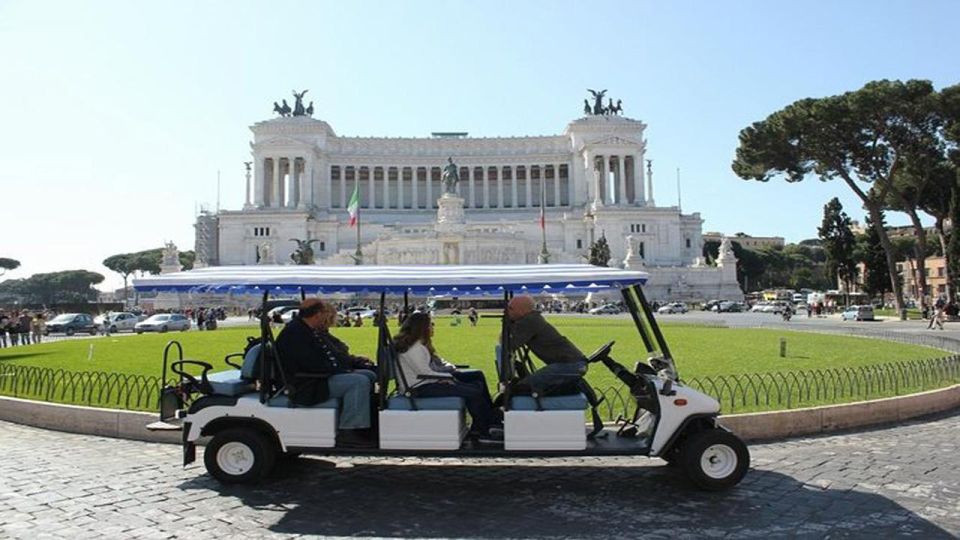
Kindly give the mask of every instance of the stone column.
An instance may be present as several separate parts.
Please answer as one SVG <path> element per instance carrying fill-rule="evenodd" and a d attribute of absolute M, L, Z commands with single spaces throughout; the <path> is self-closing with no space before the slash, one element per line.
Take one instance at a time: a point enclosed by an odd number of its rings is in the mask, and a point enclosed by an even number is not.
<path fill-rule="evenodd" d="M 369 199 L 367 208 L 371 209 L 375 208 L 376 196 L 375 183 L 374 178 L 375 166 L 367 166 L 368 174 L 368 193 Z"/>
<path fill-rule="evenodd" d="M 518 167 L 514 164 L 511 168 L 511 208 L 518 208 L 518 176 L 517 171 Z"/>
<path fill-rule="evenodd" d="M 625 159 L 622 154 L 618 156 L 618 169 L 617 173 L 618 189 L 618 205 L 622 206 L 627 204 L 627 196 L 626 183 L 627 179 L 625 167 Z"/>
<path fill-rule="evenodd" d="M 587 156 L 588 167 L 586 169 L 588 176 L 588 195 L 592 195 L 590 202 L 602 204 L 600 186 L 600 175 L 596 162 L 598 157 L 591 152 Z"/>
<path fill-rule="evenodd" d="M 390 167 L 384 166 L 380 168 L 384 169 L 383 170 L 383 209 L 390 208 Z"/>
<path fill-rule="evenodd" d="M 411 181 L 412 179 L 412 209 L 419 209 L 419 191 L 418 187 L 419 177 L 419 168 L 415 166 L 411 167 L 412 176 Z"/>
<path fill-rule="evenodd" d="M 650 206 L 655 206 L 655 204 L 652 178 L 653 180 L 652 168 L 652 164 L 648 162 L 647 167 L 647 179 L 648 185 L 646 199 Z"/>
<path fill-rule="evenodd" d="M 398 194 L 397 197 L 397 209 L 403 209 L 404 205 L 403 190 L 403 178 L 404 166 L 397 166 L 397 184 L 396 189 Z"/>
<path fill-rule="evenodd" d="M 554 207 L 561 207 L 561 190 L 560 171 L 561 165 L 557 162 L 554 166 Z"/>
<path fill-rule="evenodd" d="M 471 166 L 468 169 L 468 186 L 469 204 L 469 208 L 475 208 L 475 167 Z"/>
<path fill-rule="evenodd" d="M 425 167 L 426 173 L 426 194 L 425 209 L 432 209 L 433 200 L 432 185 L 432 167 L 428 166 Z"/>
<path fill-rule="evenodd" d="M 503 195 L 504 183 L 504 176 L 503 172 L 504 168 L 503 166 L 497 166 L 498 175 L 497 179 L 498 199 L 498 203 L 497 208 L 504 208 L 504 199 Z"/>
<path fill-rule="evenodd" d="M 340 185 L 340 197 L 339 195 L 340 202 L 339 206 L 342 210 L 346 208 L 347 198 L 346 192 L 347 188 L 346 179 L 346 175 L 347 167 L 344 165 L 339 166 L 340 173 L 340 177 L 339 181 Z"/>
<path fill-rule="evenodd" d="M 532 181 L 533 173 L 532 175 L 533 165 L 528 165 L 524 167 L 526 172 L 525 193 L 525 206 L 529 208 L 533 207 L 532 194 Z M 541 175 L 541 182 L 542 180 L 542 167 L 540 171 Z"/>
<path fill-rule="evenodd" d="M 644 204 L 645 200 L 644 192 L 642 167 L 641 164 L 642 158 L 640 154 L 633 154 L 633 167 L 634 195 L 633 203 L 636 205 Z"/>
<path fill-rule="evenodd" d="M 265 181 L 266 158 L 259 158 L 255 163 L 254 197 L 254 205 L 257 207 L 261 207 L 264 205 Z"/>
<path fill-rule="evenodd" d="M 306 209 L 308 206 L 308 201 L 312 206 L 314 198 L 312 176 L 312 164 L 308 162 L 307 158 L 304 158 L 303 166 L 303 170 L 300 175 L 299 189 L 297 205 L 298 209 Z"/>
<path fill-rule="evenodd" d="M 483 180 L 482 178 L 483 186 L 483 208 L 490 208 L 490 197 L 489 174 L 489 168 L 485 166 L 482 169 Z"/>
<path fill-rule="evenodd" d="M 280 157 L 273 157 L 273 175 L 271 189 L 271 198 L 269 207 L 280 207 L 281 195 L 280 185 L 282 182 L 280 175 Z"/>
<path fill-rule="evenodd" d="M 603 195 L 602 199 L 604 204 L 609 204 L 612 202 L 613 196 L 610 192 L 609 184 L 610 168 L 610 156 L 604 154 L 603 158 L 603 162 L 601 184 L 602 191 L 601 192 Z"/>

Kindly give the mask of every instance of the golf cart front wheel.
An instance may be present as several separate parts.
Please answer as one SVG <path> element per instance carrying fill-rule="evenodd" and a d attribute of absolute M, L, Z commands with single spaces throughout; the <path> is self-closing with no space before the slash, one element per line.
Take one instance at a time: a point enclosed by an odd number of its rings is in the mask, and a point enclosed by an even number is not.
<path fill-rule="evenodd" d="M 695 485 L 703 489 L 717 491 L 729 488 L 739 483 L 749 468 L 749 452 L 744 442 L 731 433 L 721 429 L 710 429 L 696 433 L 689 437 L 681 452 L 681 463 L 687 475 Z"/>
<path fill-rule="evenodd" d="M 234 484 L 255 483 L 268 474 L 275 464 L 276 450 L 272 442 L 263 434 L 253 429 L 236 428 L 223 431 L 214 436 L 204 453 L 204 463 L 209 473 L 223 483 Z"/>

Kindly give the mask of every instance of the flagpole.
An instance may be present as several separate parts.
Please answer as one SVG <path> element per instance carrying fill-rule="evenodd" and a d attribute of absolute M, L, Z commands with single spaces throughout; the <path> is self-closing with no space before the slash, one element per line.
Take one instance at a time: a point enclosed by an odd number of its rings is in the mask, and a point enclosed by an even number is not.
<path fill-rule="evenodd" d="M 545 226 L 545 183 L 541 172 L 540 209 L 540 223 L 542 242 L 541 252 L 538 257 L 538 264 L 548 264 L 550 255 L 547 249 L 546 241 Z"/>
<path fill-rule="evenodd" d="M 354 258 L 356 265 L 362 265 L 361 235 L 361 216 L 360 207 L 358 203 L 356 218 L 357 216 L 356 222 L 357 236 L 356 241 L 357 245 Z"/>

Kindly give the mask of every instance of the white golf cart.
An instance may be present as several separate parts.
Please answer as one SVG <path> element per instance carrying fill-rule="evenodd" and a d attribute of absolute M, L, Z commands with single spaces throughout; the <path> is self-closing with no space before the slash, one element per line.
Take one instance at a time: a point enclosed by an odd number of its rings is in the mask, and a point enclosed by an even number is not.
<path fill-rule="evenodd" d="M 379 293 L 377 364 L 379 380 L 375 394 L 377 447 L 365 449 L 337 447 L 337 398 L 308 407 L 292 405 L 296 379 L 307 375 L 292 373 L 275 349 L 269 321 L 263 316 L 260 337 L 247 351 L 224 358 L 231 369 L 217 372 L 209 363 L 184 359 L 180 345 L 172 341 L 164 351 L 164 381 L 169 367 L 180 379 L 162 390 L 159 421 L 151 429 L 182 429 L 184 466 L 194 461 L 197 442 L 208 437 L 203 461 L 211 475 L 226 483 L 255 482 L 269 473 L 278 458 L 301 453 L 363 455 L 462 457 L 605 456 L 619 455 L 659 457 L 679 467 L 702 489 L 719 490 L 738 484 L 749 467 L 749 453 L 744 443 L 718 423 L 719 402 L 681 383 L 667 345 L 640 288 L 646 273 L 582 265 L 482 266 L 358 266 L 352 267 L 282 266 L 214 267 L 134 280 L 139 291 L 245 292 L 262 294 L 264 315 L 271 309 L 270 294 Z M 604 364 L 626 387 L 634 407 L 628 418 L 604 426 L 596 409 L 600 401 L 585 381 L 557 393 L 521 395 L 519 380 L 534 368 L 526 350 L 511 348 L 508 318 L 502 316 L 501 347 L 491 343 L 491 360 L 498 370 L 498 401 L 504 412 L 504 442 L 497 446 L 482 445 L 467 439 L 464 400 L 453 397 L 417 397 L 416 392 L 390 393 L 405 375 L 399 368 L 384 310 L 386 295 L 402 295 L 407 310 L 409 295 L 500 296 L 506 302 L 513 294 L 572 293 L 609 290 L 618 288 L 635 324 L 644 351 L 629 343 L 625 348 L 636 360 L 632 371 L 611 358 L 612 340 L 587 358 L 591 364 Z M 585 424 L 586 410 L 592 409 L 593 426 Z M 168 365 L 173 350 L 178 356 Z"/>

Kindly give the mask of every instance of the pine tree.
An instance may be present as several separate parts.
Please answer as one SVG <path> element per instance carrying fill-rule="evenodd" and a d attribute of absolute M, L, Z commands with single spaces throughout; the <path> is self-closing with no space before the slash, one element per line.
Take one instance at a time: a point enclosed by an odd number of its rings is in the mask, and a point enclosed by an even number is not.
<path fill-rule="evenodd" d="M 844 211 L 838 198 L 833 198 L 824 207 L 824 214 L 822 223 L 818 230 L 819 237 L 822 242 L 822 246 L 827 256 L 825 267 L 826 274 L 830 283 L 837 283 L 838 279 L 844 283 L 845 289 L 849 291 L 851 283 L 855 280 L 857 271 L 854 256 L 856 240 L 850 228 L 852 221 Z"/>
<path fill-rule="evenodd" d="M 863 286 L 865 292 L 873 297 L 881 296 L 892 289 L 891 283 L 887 269 L 887 261 L 880 237 L 868 215 L 866 221 L 867 232 L 864 239 L 864 244 L 861 254 L 861 260 L 865 267 Z M 881 225 L 885 227 L 885 221 L 881 211 Z"/>
<path fill-rule="evenodd" d="M 952 190 L 950 208 L 950 213 L 951 229 L 947 246 L 946 258 L 950 267 L 950 271 L 948 273 L 955 281 L 951 290 L 954 294 L 958 294 L 958 286 L 960 286 L 960 234 L 958 234 L 958 227 L 960 227 L 960 186 L 955 185 Z"/>
<path fill-rule="evenodd" d="M 591 244 L 590 249 L 589 262 L 591 265 L 605 267 L 608 265 L 611 255 L 609 246 L 604 234 L 601 234 L 600 238 Z"/>

